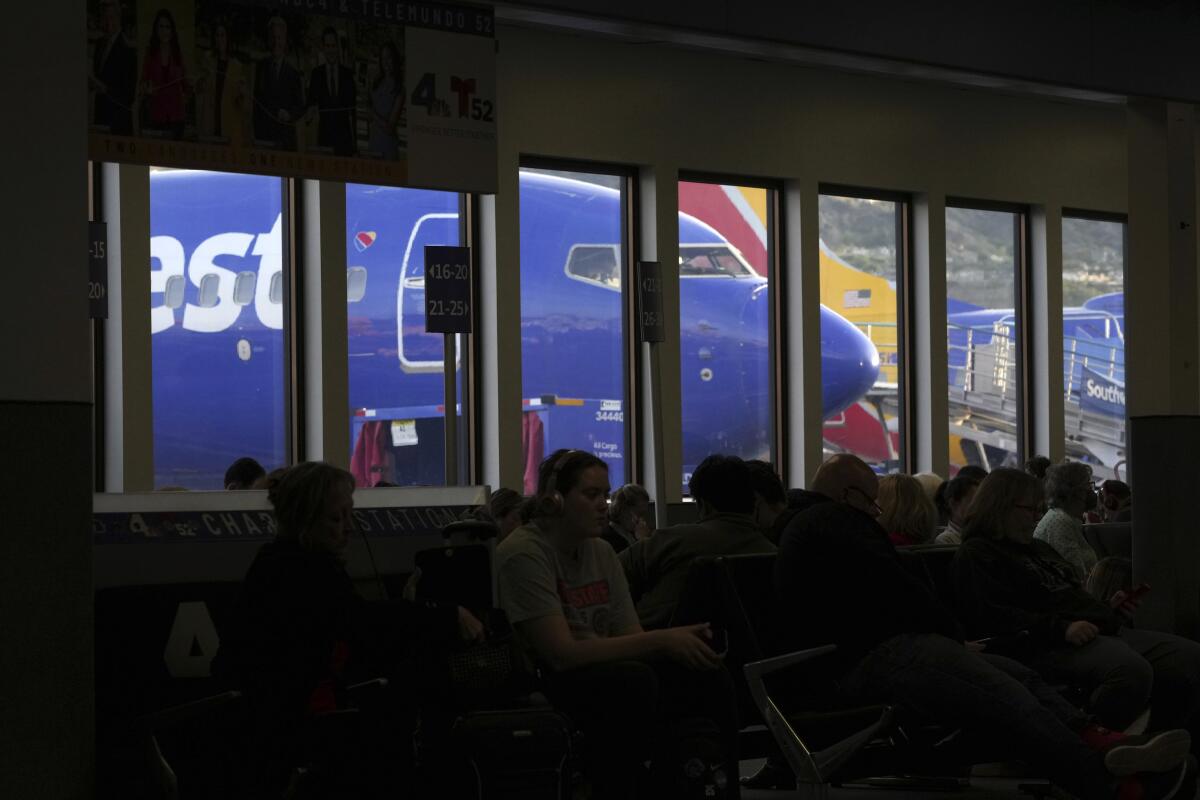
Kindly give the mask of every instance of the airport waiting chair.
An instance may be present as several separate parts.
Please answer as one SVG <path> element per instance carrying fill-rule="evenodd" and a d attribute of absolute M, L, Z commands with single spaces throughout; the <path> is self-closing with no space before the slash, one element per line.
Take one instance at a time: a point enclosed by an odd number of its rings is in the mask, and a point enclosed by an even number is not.
<path fill-rule="evenodd" d="M 907 567 L 911 569 L 933 589 L 935 596 L 943 606 L 953 609 L 955 605 L 955 595 L 953 586 L 952 563 L 959 546 L 955 545 L 924 544 L 900 547 L 896 549 Z"/>
<path fill-rule="evenodd" d="M 1099 559 L 1115 556 L 1128 559 L 1132 559 L 1132 528 L 1131 523 L 1125 522 L 1087 524 L 1083 526 L 1083 532 L 1086 540 L 1092 547 Z"/>

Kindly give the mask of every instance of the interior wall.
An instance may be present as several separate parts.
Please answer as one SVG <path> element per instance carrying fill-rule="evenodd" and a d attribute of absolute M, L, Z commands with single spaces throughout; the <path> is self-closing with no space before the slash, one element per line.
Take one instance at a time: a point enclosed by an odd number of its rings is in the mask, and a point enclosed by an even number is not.
<path fill-rule="evenodd" d="M 1125 113 L 1123 107 L 1039 99 L 757 61 L 650 44 L 637 44 L 506 26 L 499 31 L 499 159 L 509 165 L 526 156 L 590 160 L 638 167 L 659 176 L 690 170 L 776 179 L 794 184 L 831 183 L 906 192 L 924 196 L 1013 202 L 1048 208 L 1075 208 L 1124 214 L 1127 192 Z M 498 280 L 519 283 L 518 229 L 497 225 Z M 677 474 L 680 443 L 678 393 L 663 413 L 667 474 Z M 500 452 L 497 483 L 520 487 L 520 452 Z M 496 197 L 497 218 L 516 220 L 518 197 L 511 190 Z M 820 437 L 820 418 L 810 412 L 802 422 L 792 419 L 793 436 Z M 498 319 L 519 319 L 519 291 L 499 297 Z M 796 391 L 803 380 L 803 354 L 792 353 L 788 369 Z M 665 266 L 676 262 L 674 245 L 658 241 L 657 257 Z M 946 446 L 930 445 L 933 461 L 922 468 L 937 468 Z M 499 414 L 500 429 L 519 423 L 517 415 Z M 669 327 L 664 353 L 678 350 L 678 325 L 673 343 Z M 944 271 L 944 248 L 938 248 L 939 261 L 928 269 Z M 945 422 L 933 415 L 927 424 L 944 432 Z M 678 319 L 677 295 L 665 318 Z M 816 299 L 805 300 L 808 313 L 815 313 Z"/>

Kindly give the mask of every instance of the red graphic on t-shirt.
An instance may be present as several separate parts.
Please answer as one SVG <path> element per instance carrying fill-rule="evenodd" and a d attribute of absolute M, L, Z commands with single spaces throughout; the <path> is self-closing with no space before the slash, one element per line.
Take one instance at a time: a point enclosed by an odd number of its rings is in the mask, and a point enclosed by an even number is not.
<path fill-rule="evenodd" d="M 580 609 L 591 606 L 609 603 L 609 582 L 604 579 L 576 587 L 569 586 L 562 580 L 558 581 L 558 593 L 562 601 L 567 605 L 573 608 Z"/>

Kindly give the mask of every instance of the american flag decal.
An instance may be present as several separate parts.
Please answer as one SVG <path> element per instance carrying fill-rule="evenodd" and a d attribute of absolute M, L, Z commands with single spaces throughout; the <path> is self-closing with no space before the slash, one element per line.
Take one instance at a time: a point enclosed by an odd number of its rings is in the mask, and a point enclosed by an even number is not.
<path fill-rule="evenodd" d="M 843 297 L 843 308 L 858 308 L 869 307 L 871 300 L 871 289 L 845 290 Z"/>

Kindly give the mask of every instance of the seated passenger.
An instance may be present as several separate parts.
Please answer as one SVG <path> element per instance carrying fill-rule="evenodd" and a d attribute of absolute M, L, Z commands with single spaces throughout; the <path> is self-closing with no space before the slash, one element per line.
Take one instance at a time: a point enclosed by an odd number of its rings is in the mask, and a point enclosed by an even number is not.
<path fill-rule="evenodd" d="M 1005 635 L 1025 631 L 1022 647 L 1014 654 L 1049 680 L 1081 686 L 1089 693 L 1088 709 L 1107 727 L 1120 730 L 1130 725 L 1150 704 L 1150 726 L 1153 731 L 1187 726 L 1200 742 L 1197 714 L 1200 709 L 1200 644 L 1170 634 L 1132 628 L 1126 615 L 1088 594 L 1080 585 L 1074 568 L 1046 543 L 1033 538 L 1041 487 L 1036 479 L 1018 470 L 995 470 L 980 486 L 967 518 L 963 544 L 952 563 L 956 589 L 967 630 L 973 635 Z"/>
<path fill-rule="evenodd" d="M 492 493 L 489 499 L 488 506 L 491 517 L 499 529 L 498 541 L 501 541 L 522 524 L 521 515 L 522 496 L 513 489 L 501 488 Z"/>
<path fill-rule="evenodd" d="M 1092 482 L 1091 468 L 1079 462 L 1067 462 L 1051 466 L 1048 470 L 1043 484 L 1049 509 L 1036 524 L 1034 538 L 1047 543 L 1073 568 L 1077 582 L 1084 582 L 1099 558 L 1083 535 L 1083 514 L 1094 509 L 1097 501 Z"/>
<path fill-rule="evenodd" d="M 783 530 L 798 510 L 790 507 L 782 481 L 771 464 L 761 460 L 749 460 L 744 463 L 750 471 L 751 483 L 756 499 L 755 520 L 759 528 L 771 543 L 777 546 Z"/>
<path fill-rule="evenodd" d="M 960 474 L 945 484 L 942 494 L 948 520 L 948 526 L 935 537 L 935 544 L 957 545 L 962 543 L 962 527 L 967 511 L 979 485 L 979 481 L 970 476 L 965 476 Z"/>
<path fill-rule="evenodd" d="M 620 561 L 626 575 L 642 626 L 649 629 L 666 627 L 670 622 L 680 599 L 691 564 L 697 557 L 775 552 L 776 548 L 763 534 L 752 516 L 756 503 L 749 470 L 741 459 L 733 456 L 709 455 L 697 466 L 689 481 L 689 490 L 700 511 L 700 523 L 680 524 L 657 530 L 652 537 L 636 542 L 620 554 Z"/>
<path fill-rule="evenodd" d="M 1024 467 L 1025 471 L 1040 481 L 1044 481 L 1047 471 L 1052 464 L 1051 460 L 1045 456 L 1038 455 L 1026 460 Z"/>
<path fill-rule="evenodd" d="M 265 469 L 254 459 L 250 457 L 242 457 L 233 462 L 227 470 L 224 476 L 224 489 L 229 490 L 242 490 L 254 488 L 256 483 L 266 475 Z"/>
<path fill-rule="evenodd" d="M 1143 741 L 1099 730 L 1034 675 L 1011 660 L 976 652 L 963 642 L 954 618 L 938 604 L 930 588 L 906 569 L 877 519 L 878 480 L 870 468 L 857 457 L 839 454 L 820 466 L 812 488 L 829 499 L 796 516 L 782 537 L 774 581 L 783 608 L 795 610 L 797 646 L 838 645 L 834 656 L 841 676 L 837 685 L 852 703 L 898 703 L 944 725 L 963 728 L 972 737 L 989 737 L 1044 771 L 1060 786 L 1082 798 L 1172 797 L 1185 777 L 1182 765 L 1188 743 L 1185 732 Z M 1124 786 L 1114 777 L 1145 769 L 1166 770 L 1133 778 Z"/>
<path fill-rule="evenodd" d="M 1132 500 L 1130 487 L 1123 481 L 1110 479 L 1104 481 L 1101 485 L 1099 493 L 1099 504 L 1104 522 L 1132 522 Z"/>
<path fill-rule="evenodd" d="M 708 644 L 710 633 L 706 623 L 646 632 L 640 626 L 621 565 L 611 547 L 600 539 L 605 525 L 609 489 L 607 465 L 593 454 L 576 450 L 557 450 L 539 468 L 537 497 L 532 522 L 516 530 L 496 550 L 500 605 L 543 672 L 546 695 L 585 733 L 585 767 L 595 800 L 635 798 L 642 766 L 654 750 L 656 730 L 664 723 L 703 716 L 717 726 L 723 739 L 729 783 L 736 793 L 736 715 L 730 678 Z"/>
<path fill-rule="evenodd" d="M 613 548 L 615 552 L 620 553 L 638 540 L 648 537 L 651 533 L 648 522 L 650 498 L 648 492 L 642 487 L 635 484 L 627 484 L 616 491 L 613 495 L 607 512 L 608 523 L 602 536 Z"/>
<path fill-rule="evenodd" d="M 351 534 L 354 481 L 350 473 L 321 462 L 307 462 L 288 469 L 267 489 L 277 525 L 276 538 L 262 547 L 248 571 L 231 625 L 223 633 L 213 672 L 244 692 L 251 713 L 254 750 L 265 762 L 262 791 L 279 793 L 313 731 L 320 729 L 320 717 L 347 707 L 346 685 L 385 673 L 401 658 L 405 647 L 415 635 L 444 645 L 481 636 L 483 627 L 466 609 L 403 601 L 368 603 L 356 593 L 341 556 Z M 327 766 L 338 775 L 332 782 L 349 790 L 371 792 L 379 787 L 367 773 L 384 766 L 372 759 L 340 770 L 336 763 Z M 370 752 L 371 742 L 345 742 L 355 758 Z"/>
<path fill-rule="evenodd" d="M 936 508 L 926 495 L 922 483 L 912 476 L 900 474 L 886 475 L 878 481 L 878 504 L 881 512 L 878 521 L 888 533 L 889 538 L 894 545 L 901 546 L 924 544 L 931 542 L 934 536 L 937 520 Z"/>

